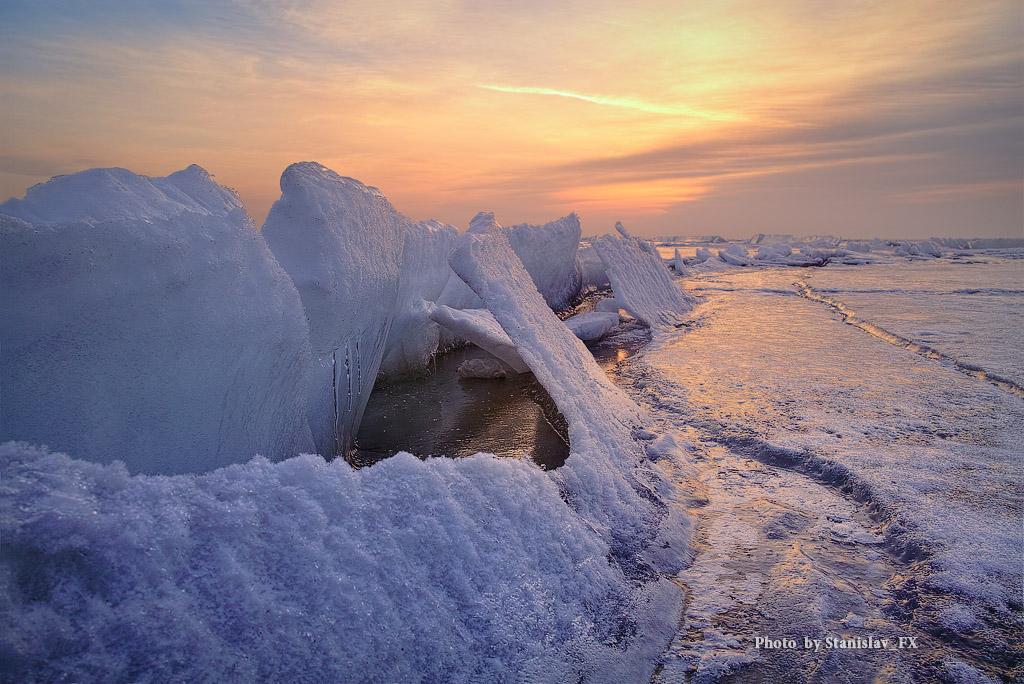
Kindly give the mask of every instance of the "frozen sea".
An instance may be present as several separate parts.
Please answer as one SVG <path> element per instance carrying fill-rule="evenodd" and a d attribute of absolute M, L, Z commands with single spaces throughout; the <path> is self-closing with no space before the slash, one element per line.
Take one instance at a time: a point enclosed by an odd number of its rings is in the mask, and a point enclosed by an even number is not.
<path fill-rule="evenodd" d="M 670 428 L 688 435 L 709 503 L 697 509 L 696 561 L 676 578 L 688 597 L 681 628 L 663 658 L 654 681 L 962 681 L 1013 680 L 1021 675 L 1022 513 L 1021 486 L 1024 467 L 1024 404 L 1019 387 L 1024 376 L 1024 253 L 996 251 L 928 260 L 880 259 L 865 265 L 812 268 L 730 268 L 706 264 L 684 285 L 702 300 L 685 326 L 658 334 L 618 377 Z M 886 639 L 904 649 L 805 648 L 805 639 Z M 793 640 L 794 648 L 757 648 L 757 637 Z"/>
<path fill-rule="evenodd" d="M 459 459 L 393 456 L 359 469 L 307 455 L 274 463 L 260 458 L 197 475 L 149 476 L 12 443 L 0 446 L 1 612 L 10 628 L 0 631 L 0 681 L 664 682 L 1013 682 L 1022 679 L 1022 471 L 1024 467 L 1024 351 L 1024 250 L 978 250 L 931 260 L 872 254 L 857 266 L 738 268 L 711 259 L 675 283 L 700 300 L 682 324 L 647 332 L 632 324 L 593 348 L 604 370 L 649 413 L 653 428 L 684 448 L 689 464 L 660 471 L 677 477 L 678 493 L 649 490 L 666 508 L 682 507 L 694 522 L 690 563 L 676 574 L 614 557 L 594 513 L 604 498 L 567 503 L 556 459 L 545 473 L 527 459 L 472 455 L 478 449 L 518 455 L 500 440 L 540 434 L 548 421 L 544 407 L 445 376 L 430 381 L 448 400 L 427 404 L 408 400 L 369 411 L 363 440 L 376 451 L 432 452 L 430 433 Z M 483 420 L 477 403 L 515 414 Z M 427 437 L 388 428 L 384 423 L 425 430 Z"/>

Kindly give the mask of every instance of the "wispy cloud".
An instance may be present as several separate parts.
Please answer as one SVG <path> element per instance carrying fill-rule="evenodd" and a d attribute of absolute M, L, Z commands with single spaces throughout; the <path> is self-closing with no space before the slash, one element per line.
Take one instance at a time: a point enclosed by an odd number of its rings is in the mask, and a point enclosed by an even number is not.
<path fill-rule="evenodd" d="M 748 119 L 744 115 L 734 112 L 712 110 L 689 106 L 668 105 L 631 98 L 617 98 L 594 95 L 589 95 L 546 88 L 525 87 L 483 84 L 473 84 L 478 88 L 505 93 L 509 93 L 554 96 L 581 100 L 592 103 L 672 116 L 680 116 L 704 119 L 714 121 L 740 121 Z"/>

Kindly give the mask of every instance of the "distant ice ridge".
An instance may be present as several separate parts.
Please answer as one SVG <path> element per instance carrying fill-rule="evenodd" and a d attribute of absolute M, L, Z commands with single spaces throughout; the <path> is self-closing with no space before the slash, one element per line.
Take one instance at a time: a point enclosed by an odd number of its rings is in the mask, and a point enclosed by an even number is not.
<path fill-rule="evenodd" d="M 277 460 L 313 448 L 305 413 L 310 357 L 308 329 L 294 285 L 275 260 L 234 192 L 218 185 L 203 168 L 192 166 L 163 178 L 147 178 L 122 169 L 97 169 L 55 178 L 0 206 L 0 329 L 2 404 L 0 408 L 0 437 L 44 443 L 79 457 L 104 463 L 122 459 L 132 472 L 157 473 L 204 472 L 260 454 Z"/>
<path fill-rule="evenodd" d="M 306 409 L 317 451 L 325 456 L 346 451 L 353 440 L 381 364 L 395 312 L 405 236 L 411 222 L 392 207 L 380 191 L 310 161 L 290 165 L 281 176 L 281 196 L 272 207 L 261 232 L 275 257 L 292 279 L 300 295 L 309 327 L 314 362 L 311 386 Z"/>
<path fill-rule="evenodd" d="M 673 283 L 666 265 L 659 256 L 643 246 L 642 242 L 625 234 L 622 238 L 606 234 L 596 239 L 594 245 L 604 264 L 616 298 L 628 312 L 646 325 L 675 325 L 682 322 L 686 313 L 694 306 L 694 299 Z"/>

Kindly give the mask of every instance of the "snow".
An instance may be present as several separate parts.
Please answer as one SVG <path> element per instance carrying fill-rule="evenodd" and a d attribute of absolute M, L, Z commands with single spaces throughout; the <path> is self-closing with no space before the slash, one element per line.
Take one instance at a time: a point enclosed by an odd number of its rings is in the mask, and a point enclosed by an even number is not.
<path fill-rule="evenodd" d="M 635 590 L 608 558 L 609 547 L 564 503 L 554 481 L 530 462 L 486 456 L 421 461 L 405 453 L 360 470 L 311 455 L 274 464 L 262 458 L 198 476 L 130 477 L 121 464 L 99 465 L 9 442 L 0 447 L 0 530 L 5 548 L 0 558 L 0 601 L 8 628 L 0 631 L 4 675 L 12 681 L 183 681 L 214 684 L 315 681 L 333 682 L 616 681 L 616 667 L 627 670 L 618 681 L 646 681 L 656 653 L 635 653 L 639 615 L 644 609 L 671 612 Z"/>
<path fill-rule="evenodd" d="M 596 340 L 606 335 L 619 324 L 619 316 L 617 312 L 594 312 L 578 314 L 565 319 L 564 323 L 576 337 L 584 341 Z"/>
<path fill-rule="evenodd" d="M 307 403 L 307 413 L 318 453 L 329 455 L 347 450 L 356 433 L 379 368 L 395 310 L 405 233 L 411 222 L 393 208 L 380 191 L 311 161 L 290 165 L 281 176 L 281 196 L 272 207 L 262 229 L 264 239 L 297 288 L 307 317 L 314 361 L 311 387 Z"/>
<path fill-rule="evenodd" d="M 295 286 L 276 262 L 234 192 L 218 185 L 201 167 L 193 166 L 164 178 L 147 178 L 122 169 L 94 169 L 31 187 L 24 199 L 13 199 L 0 205 L 0 328 L 2 403 L 1 438 L 45 443 L 81 458 L 104 463 L 122 459 L 131 472 L 168 474 L 205 471 L 252 458 L 257 453 L 276 460 L 313 447 L 304 411 L 311 357 L 308 332 Z"/>
<path fill-rule="evenodd" d="M 401 273 L 394 318 L 385 346 L 380 373 L 393 379 L 424 372 L 439 346 L 439 326 L 430 319 L 430 305 L 439 298 L 452 272 L 447 262 L 447 255 L 459 233 L 455 227 L 434 221 L 409 224 L 406 229 Z"/>
<path fill-rule="evenodd" d="M 604 263 L 617 300 L 621 301 L 625 309 L 648 326 L 675 325 L 681 322 L 694 303 L 693 298 L 674 285 L 667 269 L 661 258 L 642 249 L 635 240 L 605 235 L 595 240 L 595 246 Z"/>
<path fill-rule="evenodd" d="M 439 305 L 431 310 L 430 316 L 433 321 L 454 333 L 458 337 L 465 339 L 489 352 L 506 363 L 517 373 L 529 372 L 529 367 L 520 355 L 512 341 L 488 310 L 482 309 L 457 310 L 444 305 Z"/>

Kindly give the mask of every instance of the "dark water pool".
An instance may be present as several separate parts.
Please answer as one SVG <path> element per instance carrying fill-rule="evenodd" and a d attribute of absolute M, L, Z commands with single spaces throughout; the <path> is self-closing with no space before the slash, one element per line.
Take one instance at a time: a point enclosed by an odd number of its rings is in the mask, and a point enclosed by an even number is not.
<path fill-rule="evenodd" d="M 432 456 L 464 457 L 483 451 L 506 457 L 531 458 L 544 469 L 553 469 L 563 464 L 570 451 L 564 421 L 548 394 L 531 373 L 510 375 L 503 379 L 462 379 L 456 369 L 470 358 L 491 358 L 488 352 L 472 345 L 436 357 L 426 376 L 375 388 L 368 403 L 356 441 L 356 448 L 348 460 L 356 467 L 369 465 L 404 450 L 421 457 Z M 634 325 L 625 325 L 603 341 L 588 345 L 601 367 L 612 373 L 617 364 L 639 350 L 648 339 L 646 332 Z"/>

